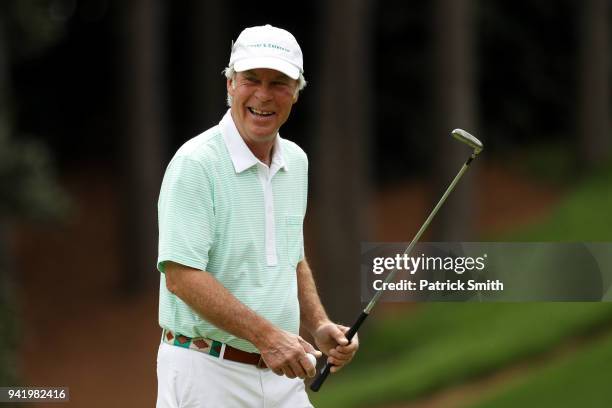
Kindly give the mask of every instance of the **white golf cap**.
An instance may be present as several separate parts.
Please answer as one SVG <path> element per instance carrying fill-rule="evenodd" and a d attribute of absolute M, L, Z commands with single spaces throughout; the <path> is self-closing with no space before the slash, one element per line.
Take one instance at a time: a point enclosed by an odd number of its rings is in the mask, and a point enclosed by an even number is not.
<path fill-rule="evenodd" d="M 267 68 L 279 71 L 294 79 L 298 79 L 303 70 L 303 58 L 301 49 L 294 36 L 286 30 L 269 25 L 250 27 L 243 30 L 233 44 L 229 64 L 237 72 L 259 68 Z"/>

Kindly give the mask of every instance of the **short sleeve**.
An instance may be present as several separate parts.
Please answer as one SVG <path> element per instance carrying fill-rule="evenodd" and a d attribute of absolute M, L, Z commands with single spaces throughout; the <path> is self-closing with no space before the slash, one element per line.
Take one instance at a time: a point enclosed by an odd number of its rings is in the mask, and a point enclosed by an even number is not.
<path fill-rule="evenodd" d="M 303 155 L 305 164 L 304 177 L 304 188 L 302 204 L 303 208 L 303 218 L 305 219 L 307 208 L 308 186 L 308 173 L 309 165 L 307 157 L 305 153 Z M 299 261 L 304 261 L 305 257 L 304 238 L 302 236 L 302 241 L 301 252 Z"/>
<path fill-rule="evenodd" d="M 210 175 L 205 170 L 201 163 L 191 158 L 184 156 L 175 156 L 167 167 L 162 184 L 158 204 L 159 248 L 158 254 L 157 267 L 160 272 L 164 272 L 163 262 L 170 261 L 201 270 L 205 270 L 208 263 L 208 253 L 213 243 L 214 233 L 214 213 L 213 186 Z"/>

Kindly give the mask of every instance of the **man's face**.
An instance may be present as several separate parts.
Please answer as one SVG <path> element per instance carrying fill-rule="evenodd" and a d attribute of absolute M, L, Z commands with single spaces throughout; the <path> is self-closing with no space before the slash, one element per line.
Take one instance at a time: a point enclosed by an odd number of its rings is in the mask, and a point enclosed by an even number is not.
<path fill-rule="evenodd" d="M 253 144 L 264 143 L 272 141 L 280 128 L 288 118 L 293 104 L 297 101 L 297 81 L 276 70 L 268 69 L 254 69 L 236 73 L 235 80 L 235 89 L 232 85 L 231 80 L 227 80 L 227 91 L 232 97 L 232 115 L 239 132 L 247 144 Z"/>

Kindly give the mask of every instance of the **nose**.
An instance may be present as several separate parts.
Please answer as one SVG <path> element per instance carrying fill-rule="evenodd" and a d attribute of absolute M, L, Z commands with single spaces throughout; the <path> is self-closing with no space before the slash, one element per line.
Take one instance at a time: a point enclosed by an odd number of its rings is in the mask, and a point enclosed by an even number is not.
<path fill-rule="evenodd" d="M 261 83 L 257 88 L 254 94 L 256 98 L 262 102 L 266 102 L 272 99 L 272 93 L 268 84 L 266 83 Z"/>

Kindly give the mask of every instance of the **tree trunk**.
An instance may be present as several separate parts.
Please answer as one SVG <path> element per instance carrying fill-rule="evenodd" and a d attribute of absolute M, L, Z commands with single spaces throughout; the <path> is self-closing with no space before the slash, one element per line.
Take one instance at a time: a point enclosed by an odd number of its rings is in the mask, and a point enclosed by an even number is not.
<path fill-rule="evenodd" d="M 188 40 L 192 43 L 193 84 L 189 92 L 193 99 L 191 106 L 191 114 L 199 129 L 205 130 L 219 122 L 227 107 L 225 103 L 226 95 L 225 77 L 221 73 L 229 61 L 231 41 L 231 34 L 228 29 L 227 16 L 228 3 L 221 0 L 208 0 L 206 1 L 194 1 L 191 23 L 193 30 L 193 38 Z"/>
<path fill-rule="evenodd" d="M 578 126 L 582 163 L 582 167 L 590 167 L 599 163 L 610 157 L 611 140 L 610 127 L 610 90 L 609 71 L 610 51 L 608 22 L 610 17 L 609 0 L 584 0 L 582 4 L 582 11 L 579 88 L 579 109 Z"/>
<path fill-rule="evenodd" d="M 360 306 L 360 241 L 366 237 L 366 207 L 369 190 L 369 171 L 366 158 L 372 118 L 372 93 L 370 89 L 370 52 L 372 31 L 370 25 L 370 2 L 366 0 L 339 0 L 331 2 L 322 2 L 323 20 L 321 35 L 314 49 L 319 50 L 319 72 L 312 80 L 318 84 L 317 112 L 319 120 L 318 124 L 316 153 L 311 160 L 310 168 L 313 175 L 315 213 L 316 221 L 316 259 L 314 264 L 322 298 L 332 318 L 347 323 L 358 314 Z"/>
<path fill-rule="evenodd" d="M 433 159 L 435 164 L 434 175 L 435 179 L 432 206 L 440 197 L 471 151 L 464 145 L 455 141 L 450 134 L 454 128 L 462 128 L 478 137 L 476 120 L 474 68 L 474 48 L 472 12 L 472 0 L 436 0 L 434 4 L 433 26 L 434 35 L 433 59 L 434 79 L 433 88 L 434 114 L 432 131 L 437 144 Z M 432 226 L 432 241 L 465 241 L 471 239 L 476 211 L 472 194 L 474 175 L 472 171 L 470 176 L 464 178 L 454 191 L 440 211 Z"/>
<path fill-rule="evenodd" d="M 0 208 L 0 332 L 2 336 L 0 340 L 0 384 L 13 384 L 17 382 L 19 374 L 16 362 L 17 328 L 16 324 L 18 316 L 16 293 L 13 277 L 14 266 L 8 250 L 7 240 L 9 229 L 8 214 L 4 213 L 5 208 Z M 0 5 L 0 150 L 8 146 L 11 128 L 10 113 L 9 51 L 8 47 L 7 30 L 4 11 Z M 5 189 L 9 189 L 13 186 L 1 185 Z"/>
<path fill-rule="evenodd" d="M 0 145 L 3 143 L 8 141 L 9 135 L 9 111 L 10 107 L 9 64 L 10 59 L 8 45 L 5 11 L 6 5 L 2 6 L 0 4 Z"/>
<path fill-rule="evenodd" d="M 126 120 L 125 134 L 122 140 L 123 165 L 122 178 L 123 185 L 124 213 L 122 244 L 125 268 L 122 275 L 122 288 L 129 292 L 137 292 L 158 279 L 155 269 L 157 254 L 157 200 L 162 176 L 164 143 L 166 136 L 166 126 L 163 91 L 164 87 L 164 29 L 161 0 L 135 0 L 124 3 L 125 11 L 123 24 L 124 36 L 124 96 Z"/>

